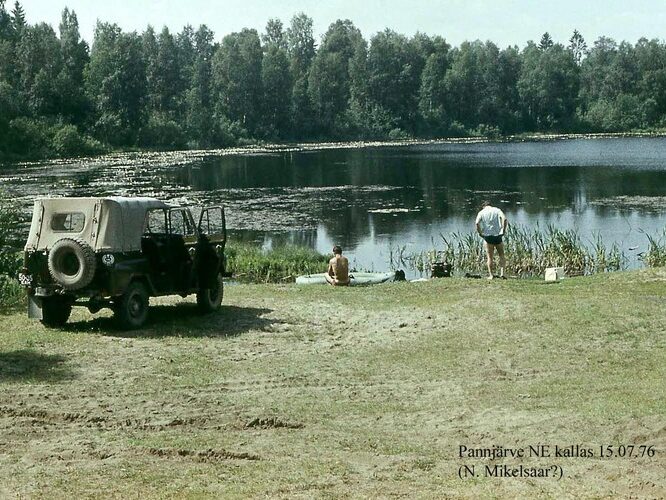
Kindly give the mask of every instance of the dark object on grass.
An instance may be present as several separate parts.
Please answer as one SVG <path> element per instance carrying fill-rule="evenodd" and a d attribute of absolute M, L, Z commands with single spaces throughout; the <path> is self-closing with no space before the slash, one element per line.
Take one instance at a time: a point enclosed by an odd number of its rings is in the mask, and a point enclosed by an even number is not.
<path fill-rule="evenodd" d="M 466 272 L 464 276 L 466 278 L 480 279 L 481 277 L 481 275 L 479 274 L 471 274 L 473 273 Z"/>
<path fill-rule="evenodd" d="M 395 281 L 405 281 L 406 279 L 405 273 L 404 270 L 397 270 L 395 273 Z"/>
<path fill-rule="evenodd" d="M 435 262 L 432 266 L 431 278 L 435 278 L 450 277 L 452 270 L 452 265 L 448 263 L 442 262 Z"/>

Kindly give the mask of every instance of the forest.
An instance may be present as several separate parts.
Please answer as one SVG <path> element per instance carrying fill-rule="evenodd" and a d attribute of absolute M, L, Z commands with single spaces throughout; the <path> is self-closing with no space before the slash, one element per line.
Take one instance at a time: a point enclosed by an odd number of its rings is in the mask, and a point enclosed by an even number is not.
<path fill-rule="evenodd" d="M 122 149 L 205 149 L 264 142 L 290 142 L 348 140 L 388 140 L 476 136 L 495 138 L 519 133 L 653 131 L 666 127 L 666 45 L 661 40 L 641 38 L 634 44 L 601 36 L 589 46 L 576 29 L 566 44 L 555 42 L 546 31 L 539 41 L 501 49 L 491 41 L 467 41 L 454 48 L 442 36 L 417 33 L 409 37 L 387 29 L 366 40 L 350 19 L 333 22 L 319 41 L 314 38 L 312 19 L 303 13 L 295 15 L 286 26 L 280 19 L 269 19 L 263 32 L 248 28 L 218 39 L 207 26 L 185 26 L 178 34 L 148 26 L 142 33 L 124 31 L 117 25 L 98 21 L 91 46 L 81 38 L 76 13 L 65 8 L 57 31 L 47 23 L 28 24 L 20 2 L 10 7 L 0 0 L 0 160 L 82 155 Z"/>

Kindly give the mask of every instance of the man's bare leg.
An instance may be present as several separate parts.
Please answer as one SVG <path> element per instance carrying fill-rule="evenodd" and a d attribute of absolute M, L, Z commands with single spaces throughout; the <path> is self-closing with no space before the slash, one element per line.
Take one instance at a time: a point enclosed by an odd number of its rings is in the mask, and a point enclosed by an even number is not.
<path fill-rule="evenodd" d="M 506 263 L 505 258 L 503 243 L 501 243 L 497 245 L 496 246 L 498 252 L 499 258 L 500 271 L 499 276 L 503 278 L 504 276 L 504 271 Z"/>
<path fill-rule="evenodd" d="M 328 283 L 329 284 L 335 286 L 335 279 L 327 273 L 325 274 L 325 278 Z"/>
<path fill-rule="evenodd" d="M 493 269 L 492 271 L 493 266 L 494 248 L 495 246 L 484 241 L 484 244 L 487 256 L 487 266 L 488 272 L 489 274 L 488 279 L 493 279 Z"/>

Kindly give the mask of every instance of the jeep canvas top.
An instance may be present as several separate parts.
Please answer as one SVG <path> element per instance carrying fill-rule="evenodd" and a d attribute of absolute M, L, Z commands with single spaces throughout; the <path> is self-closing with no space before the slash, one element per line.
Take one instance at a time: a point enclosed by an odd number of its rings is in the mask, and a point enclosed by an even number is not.
<path fill-rule="evenodd" d="M 35 201 L 31 225 L 25 251 L 42 251 L 51 249 L 54 244 L 68 234 L 75 235 L 83 240 L 96 252 L 102 251 L 125 252 L 140 250 L 141 237 L 144 229 L 146 213 L 149 209 L 160 208 L 168 208 L 167 204 L 156 199 L 143 197 L 132 198 L 122 197 L 108 197 L 104 198 L 43 198 Z"/>

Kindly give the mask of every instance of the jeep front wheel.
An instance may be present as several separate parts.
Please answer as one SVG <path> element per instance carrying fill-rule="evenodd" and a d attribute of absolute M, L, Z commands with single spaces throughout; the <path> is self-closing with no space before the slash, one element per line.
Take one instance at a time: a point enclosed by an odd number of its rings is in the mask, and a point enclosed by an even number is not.
<path fill-rule="evenodd" d="M 149 297 L 146 287 L 143 283 L 135 281 L 130 284 L 126 291 L 119 299 L 116 303 L 114 309 L 116 319 L 120 327 L 126 329 L 137 329 L 144 325 L 148 317 Z"/>
<path fill-rule="evenodd" d="M 213 288 L 201 288 L 197 293 L 197 304 L 201 312 L 206 313 L 213 312 L 220 308 L 223 297 L 223 279 L 221 274 L 218 274 L 215 284 Z"/>
<path fill-rule="evenodd" d="M 59 328 L 65 325 L 68 320 L 72 310 L 72 303 L 67 299 L 60 297 L 45 297 L 42 302 L 42 317 L 41 321 L 43 325 L 49 328 Z"/>

